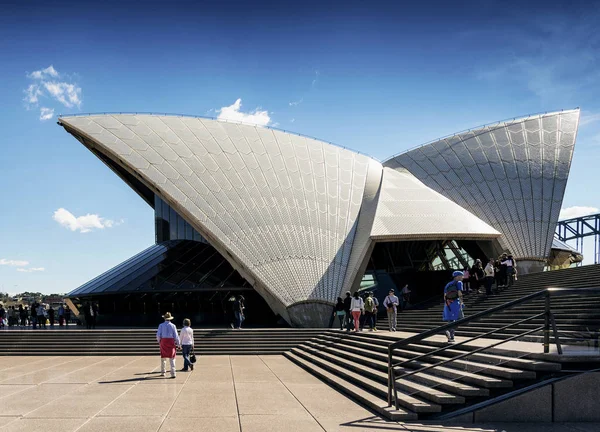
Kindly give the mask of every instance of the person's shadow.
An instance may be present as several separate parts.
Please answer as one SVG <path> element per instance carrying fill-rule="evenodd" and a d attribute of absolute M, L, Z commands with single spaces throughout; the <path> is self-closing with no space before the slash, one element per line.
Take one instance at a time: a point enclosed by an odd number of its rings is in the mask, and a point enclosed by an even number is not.
<path fill-rule="evenodd" d="M 118 380 L 108 381 L 99 381 L 98 384 L 109 384 L 114 383 L 112 384 L 120 383 L 135 382 L 151 380 L 161 380 L 165 379 L 164 377 L 148 376 L 149 375 L 156 374 L 160 374 L 160 372 L 147 372 L 145 373 L 138 373 L 133 375 L 139 376 L 141 377 Z"/>

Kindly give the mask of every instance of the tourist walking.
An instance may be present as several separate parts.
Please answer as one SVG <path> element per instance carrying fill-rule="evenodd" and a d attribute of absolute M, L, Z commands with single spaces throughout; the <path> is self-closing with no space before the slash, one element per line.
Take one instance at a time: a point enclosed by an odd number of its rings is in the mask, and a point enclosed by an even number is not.
<path fill-rule="evenodd" d="M 85 307 L 84 312 L 86 320 L 86 325 L 87 329 L 95 329 L 96 327 L 98 311 L 98 307 L 97 303 L 87 303 Z"/>
<path fill-rule="evenodd" d="M 364 304 L 365 315 L 365 319 L 370 328 L 370 331 L 377 331 L 376 324 L 375 322 L 377 313 L 377 308 L 373 294 L 373 292 L 369 292 Z"/>
<path fill-rule="evenodd" d="M 30 314 L 32 326 L 33 329 L 36 329 L 37 323 L 37 309 L 39 306 L 39 305 L 35 300 L 30 306 Z"/>
<path fill-rule="evenodd" d="M 21 304 L 18 311 L 19 315 L 21 328 L 25 328 L 28 324 L 28 311 L 26 307 L 24 308 L 22 304 Z"/>
<path fill-rule="evenodd" d="M 501 285 L 504 287 L 508 286 L 507 285 L 507 265 L 506 261 L 508 257 L 506 253 L 504 253 L 500 256 L 499 260 L 500 264 L 500 277 Z"/>
<path fill-rule="evenodd" d="M 339 321 L 340 329 L 341 330 L 343 330 L 346 324 L 346 315 L 344 303 L 343 299 L 341 297 L 337 297 L 337 302 L 334 308 L 334 317 L 337 317 Z"/>
<path fill-rule="evenodd" d="M 3 305 L 3 304 L 0 303 L 0 328 L 4 328 L 7 323 L 6 320 L 6 314 L 7 316 L 6 310 Z"/>
<path fill-rule="evenodd" d="M 55 318 L 55 311 L 51 305 L 50 308 L 48 310 L 48 317 L 49 323 L 51 328 L 54 328 Z"/>
<path fill-rule="evenodd" d="M 190 360 L 190 355 L 193 350 L 194 343 L 193 330 L 191 327 L 191 323 L 190 319 L 183 319 L 183 327 L 180 332 L 180 344 L 182 352 L 184 363 L 183 367 L 182 372 L 187 372 L 188 368 L 193 371 L 194 369 L 194 364 Z"/>
<path fill-rule="evenodd" d="M 480 288 L 482 283 L 483 283 L 484 275 L 482 263 L 480 259 L 477 259 L 471 268 L 470 272 L 470 283 L 471 289 L 476 291 L 481 294 Z"/>
<path fill-rule="evenodd" d="M 453 280 L 446 285 L 444 289 L 444 299 L 443 320 L 449 322 L 453 322 L 463 318 L 464 317 L 463 310 L 462 296 L 463 286 L 462 282 L 464 275 L 461 271 L 456 271 L 452 273 Z M 456 327 L 445 332 L 449 343 L 453 343 L 454 341 Z"/>
<path fill-rule="evenodd" d="M 469 294 L 470 292 L 470 273 L 468 268 L 465 268 L 463 271 L 464 278 L 463 279 L 463 286 L 466 294 Z"/>
<path fill-rule="evenodd" d="M 408 284 L 404 284 L 406 285 L 402 288 L 400 295 L 401 293 L 400 301 L 401 299 L 401 310 L 403 310 L 407 308 L 410 303 L 410 297 L 411 291 L 408 287 Z"/>
<path fill-rule="evenodd" d="M 364 300 L 360 297 L 358 292 L 355 292 L 353 297 L 351 301 L 351 310 L 354 323 L 354 331 L 358 333 L 360 326 L 360 318 L 363 313 L 364 315 Z"/>
<path fill-rule="evenodd" d="M 176 349 L 180 344 L 180 342 L 176 327 L 171 321 L 173 318 L 170 312 L 166 312 L 163 316 L 164 322 L 159 325 L 156 337 L 160 347 L 161 363 L 161 372 L 160 376 L 165 376 L 166 372 L 166 363 L 168 359 L 170 363 L 170 369 L 171 379 L 176 377 L 175 359 L 176 361 Z"/>
<path fill-rule="evenodd" d="M 67 328 L 70 321 L 71 317 L 71 311 L 69 307 L 67 306 L 66 306 L 64 311 L 65 323 L 65 328 L 66 326 Z"/>
<path fill-rule="evenodd" d="M 242 295 L 238 295 L 234 303 L 235 329 L 242 329 L 242 324 L 245 319 L 245 300 Z"/>
<path fill-rule="evenodd" d="M 65 311 L 64 306 L 65 305 L 61 304 L 58 309 L 58 312 L 59 326 L 62 327 L 64 323 L 64 313 Z"/>
<path fill-rule="evenodd" d="M 17 310 L 16 311 L 15 306 L 11 306 L 9 310 L 8 323 L 9 327 L 16 326 L 19 322 Z"/>
<path fill-rule="evenodd" d="M 514 260 L 512 255 L 509 254 L 506 258 L 501 264 L 507 265 L 506 266 L 506 276 L 507 282 L 506 286 L 510 287 L 511 286 L 513 285 L 516 266 L 516 264 Z"/>
<path fill-rule="evenodd" d="M 484 270 L 485 277 L 484 284 L 485 282 L 486 295 L 491 295 L 492 293 L 492 286 L 494 282 L 495 278 L 494 260 L 491 257 L 490 259 L 486 266 Z"/>
<path fill-rule="evenodd" d="M 352 296 L 350 292 L 351 291 L 347 291 L 345 295 L 344 302 L 344 308 L 346 320 L 345 326 L 347 331 L 351 330 L 353 326 L 353 320 L 351 312 L 351 308 Z"/>
<path fill-rule="evenodd" d="M 396 331 L 397 319 L 397 308 L 399 304 L 398 297 L 395 296 L 393 288 L 389 292 L 384 301 L 384 307 L 386 308 L 388 321 L 389 331 L 394 332 Z"/>
<path fill-rule="evenodd" d="M 43 304 L 40 304 L 37 309 L 37 314 L 38 326 L 41 330 L 43 324 L 43 329 L 47 329 L 46 325 L 47 317 L 47 312 Z"/>

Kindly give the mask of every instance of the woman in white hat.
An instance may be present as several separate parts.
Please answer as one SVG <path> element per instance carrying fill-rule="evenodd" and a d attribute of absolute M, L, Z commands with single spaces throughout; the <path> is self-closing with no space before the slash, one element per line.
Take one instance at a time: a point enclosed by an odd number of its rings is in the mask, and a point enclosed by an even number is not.
<path fill-rule="evenodd" d="M 176 357 L 176 350 L 180 343 L 176 327 L 171 321 L 173 318 L 169 311 L 163 314 L 164 322 L 159 325 L 157 332 L 157 340 L 160 346 L 161 362 L 161 376 L 165 376 L 166 370 L 166 362 L 169 358 L 171 370 L 171 379 L 176 377 L 175 359 Z"/>

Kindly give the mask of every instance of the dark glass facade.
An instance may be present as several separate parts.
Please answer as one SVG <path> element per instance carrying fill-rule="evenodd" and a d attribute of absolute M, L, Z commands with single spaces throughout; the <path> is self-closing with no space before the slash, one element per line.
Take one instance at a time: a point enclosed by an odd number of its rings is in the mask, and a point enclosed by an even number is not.
<path fill-rule="evenodd" d="M 88 300 L 99 304 L 99 325 L 122 326 L 153 326 L 159 323 L 164 312 L 169 311 L 175 314 L 177 325 L 181 325 L 183 318 L 190 318 L 196 326 L 228 325 L 232 318 L 232 297 L 240 294 L 245 297 L 248 311 L 248 324 L 254 326 L 268 325 L 273 326 L 278 324 L 276 317 L 265 302 L 226 260 L 208 243 L 186 240 L 171 240 L 154 245 L 78 288 L 69 295 L 77 304 L 85 304 Z"/>
<path fill-rule="evenodd" d="M 155 195 L 154 199 L 155 219 L 155 224 L 156 244 L 171 240 L 191 240 L 199 242 L 207 243 L 205 239 L 181 216 L 171 207 L 159 197 Z"/>
<path fill-rule="evenodd" d="M 215 249 L 206 242 L 201 242 L 182 240 L 173 240 L 154 245 L 83 285 L 69 294 L 69 297 L 91 295 L 100 295 L 117 292 L 143 292 L 147 293 L 164 292 L 180 292 L 229 288 L 239 288 L 248 287 L 247 283 Z"/>

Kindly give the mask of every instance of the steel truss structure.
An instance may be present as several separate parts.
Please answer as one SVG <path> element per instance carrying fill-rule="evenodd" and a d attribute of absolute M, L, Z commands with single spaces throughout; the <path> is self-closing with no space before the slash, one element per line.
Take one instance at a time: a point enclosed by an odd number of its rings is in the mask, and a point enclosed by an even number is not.
<path fill-rule="evenodd" d="M 558 239 L 564 242 L 575 240 L 575 247 L 577 251 L 583 254 L 584 238 L 587 237 L 593 237 L 594 247 L 594 263 L 597 264 L 600 262 L 600 214 L 595 214 L 561 221 L 557 223 L 556 235 Z"/>

